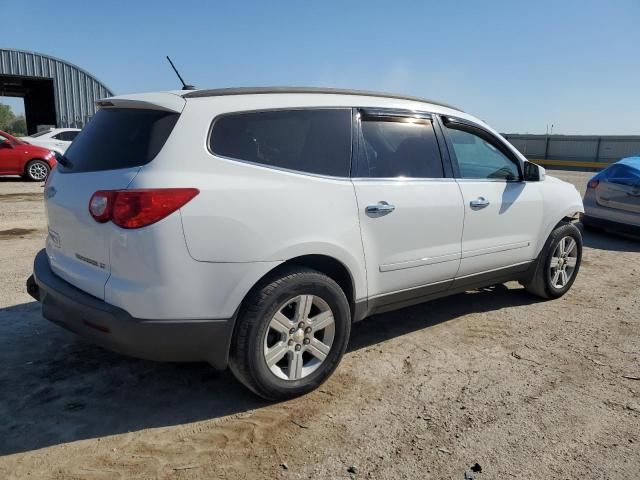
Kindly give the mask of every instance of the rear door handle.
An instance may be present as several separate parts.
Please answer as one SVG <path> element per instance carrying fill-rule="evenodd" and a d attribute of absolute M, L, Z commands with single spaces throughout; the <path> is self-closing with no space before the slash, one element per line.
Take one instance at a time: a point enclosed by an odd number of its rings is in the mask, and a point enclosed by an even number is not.
<path fill-rule="evenodd" d="M 393 212 L 395 210 L 395 206 L 390 204 L 385 201 L 381 201 L 373 205 L 369 205 L 365 208 L 365 212 L 369 215 L 375 216 L 379 216 L 386 215 Z"/>
<path fill-rule="evenodd" d="M 481 196 L 476 199 L 471 201 L 470 204 L 471 208 L 477 209 L 481 209 L 486 207 L 490 205 L 490 203 L 486 198 Z"/>

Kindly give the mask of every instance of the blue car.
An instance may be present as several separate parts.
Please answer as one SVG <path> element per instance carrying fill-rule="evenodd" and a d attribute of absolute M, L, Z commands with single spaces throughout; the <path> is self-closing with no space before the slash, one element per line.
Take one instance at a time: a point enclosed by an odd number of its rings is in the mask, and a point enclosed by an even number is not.
<path fill-rule="evenodd" d="M 590 179 L 583 201 L 585 210 L 582 221 L 585 226 L 598 228 L 636 235 L 640 235 L 640 155 L 623 159 L 611 165 Z"/>

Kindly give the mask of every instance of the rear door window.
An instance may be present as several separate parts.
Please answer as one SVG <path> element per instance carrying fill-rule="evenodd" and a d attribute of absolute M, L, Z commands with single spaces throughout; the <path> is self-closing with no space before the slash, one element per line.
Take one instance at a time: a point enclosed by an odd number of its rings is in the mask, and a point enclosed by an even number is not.
<path fill-rule="evenodd" d="M 340 177 L 349 177 L 351 154 L 351 109 L 301 109 L 299 110 L 278 110 L 227 114 L 216 119 L 213 125 L 209 142 L 211 152 L 217 155 L 267 166 L 309 173 Z"/>
<path fill-rule="evenodd" d="M 164 145 L 179 117 L 178 113 L 146 109 L 109 108 L 98 111 L 66 151 L 65 156 L 71 167 L 60 168 L 60 172 L 88 172 L 136 167 L 144 165 L 152 161 Z"/>
<path fill-rule="evenodd" d="M 361 122 L 362 140 L 357 171 L 354 176 L 359 177 L 388 178 L 400 177 L 417 178 L 442 178 L 444 174 L 440 151 L 431 121 L 426 119 L 396 118 L 370 118 L 364 117 Z"/>

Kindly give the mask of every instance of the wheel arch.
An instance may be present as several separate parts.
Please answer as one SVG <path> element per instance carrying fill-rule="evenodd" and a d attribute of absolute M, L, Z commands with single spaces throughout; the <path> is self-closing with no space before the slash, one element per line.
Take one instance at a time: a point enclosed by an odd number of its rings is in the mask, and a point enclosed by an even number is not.
<path fill-rule="evenodd" d="M 560 210 L 554 214 L 550 221 L 546 224 L 540 240 L 538 244 L 536 255 L 539 255 L 547 241 L 552 231 L 560 224 L 564 222 L 571 222 L 575 220 L 580 213 L 584 213 L 584 208 L 582 204 L 575 204 Z"/>
<path fill-rule="evenodd" d="M 306 267 L 320 272 L 326 275 L 337 283 L 344 292 L 348 300 L 353 318 L 356 300 L 356 286 L 354 276 L 348 267 L 341 261 L 332 256 L 324 254 L 304 254 L 289 259 L 279 264 L 264 274 L 244 296 L 240 305 L 244 304 L 247 298 L 254 289 L 259 287 L 265 283 L 276 277 L 282 272 L 293 267 Z"/>
<path fill-rule="evenodd" d="M 354 278 L 350 270 L 344 263 L 332 256 L 324 254 L 303 254 L 289 259 L 280 263 L 262 275 L 244 295 L 233 316 L 231 326 L 228 337 L 226 341 L 226 347 L 224 363 L 226 365 L 231 346 L 232 340 L 236 333 L 238 323 L 237 319 L 251 294 L 257 289 L 269 282 L 280 274 L 293 267 L 304 267 L 319 271 L 335 281 L 346 294 L 351 312 L 352 321 L 359 320 L 356 304 L 356 286 Z"/>

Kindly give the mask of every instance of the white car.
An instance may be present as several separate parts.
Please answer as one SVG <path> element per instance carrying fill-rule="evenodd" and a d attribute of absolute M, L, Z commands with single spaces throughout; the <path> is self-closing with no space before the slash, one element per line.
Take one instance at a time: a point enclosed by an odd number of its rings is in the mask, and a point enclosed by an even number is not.
<path fill-rule="evenodd" d="M 469 114 L 447 105 L 408 97 L 347 90 L 300 88 L 249 88 L 143 94 L 114 97 L 97 102 L 100 109 L 66 153 L 65 160 L 50 176 L 45 191 L 49 233 L 45 249 L 38 253 L 26 288 L 41 303 L 44 317 L 112 350 L 148 359 L 175 361 L 207 361 L 217 368 L 231 367 L 237 378 L 257 394 L 269 399 L 289 398 L 313 390 L 333 372 L 346 349 L 352 323 L 371 315 L 470 289 L 518 279 L 530 292 L 545 298 L 558 298 L 572 286 L 581 263 L 582 239 L 572 219 L 584 209 L 580 195 L 573 186 L 545 174 L 544 169 L 529 162 L 494 130 Z"/>
<path fill-rule="evenodd" d="M 22 140 L 30 144 L 40 146 L 59 153 L 63 155 L 81 130 L 76 128 L 55 128 L 38 132 L 30 136 L 21 137 Z"/>

